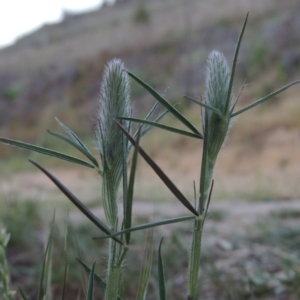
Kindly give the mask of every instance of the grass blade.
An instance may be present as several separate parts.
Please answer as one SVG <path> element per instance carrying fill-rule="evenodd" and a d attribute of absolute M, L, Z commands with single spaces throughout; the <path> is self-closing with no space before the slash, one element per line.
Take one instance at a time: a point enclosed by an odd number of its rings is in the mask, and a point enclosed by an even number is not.
<path fill-rule="evenodd" d="M 104 280 L 99 277 L 96 273 L 94 273 L 94 277 L 95 283 L 97 283 L 99 287 L 100 287 L 103 292 L 105 292 L 106 288 L 106 284 Z M 88 275 L 90 274 L 91 270 L 90 268 L 79 259 L 77 257 L 77 261 L 81 264 L 82 267 Z M 119 295 L 117 300 L 122 300 L 122 299 Z"/>
<path fill-rule="evenodd" d="M 80 273 L 80 277 L 81 285 L 85 296 L 86 298 L 87 293 L 86 286 L 87 288 L 88 277 L 89 273 L 87 275 L 83 268 L 80 268 L 81 272 Z M 76 254 L 74 250 L 74 257 L 75 256 L 77 260 L 81 260 L 82 254 L 81 256 L 81 251 L 76 233 L 74 233 L 75 242 L 76 242 L 77 253 L 78 257 L 76 257 Z M 72 248 L 74 249 L 74 247 Z"/>
<path fill-rule="evenodd" d="M 193 213 L 193 214 L 198 215 L 198 213 L 177 187 L 174 184 L 160 168 L 140 146 L 139 148 L 139 152 L 140 154 L 151 167 L 169 189 L 180 202 L 189 210 Z M 116 121 L 115 122 L 120 129 L 127 137 L 130 141 L 135 147 L 137 146 L 136 142 L 132 136 L 130 134 L 121 124 Z"/>
<path fill-rule="evenodd" d="M 81 201 L 66 188 L 61 182 L 48 171 L 42 167 L 38 164 L 30 160 L 29 161 L 33 164 L 45 174 L 61 191 L 85 216 L 100 229 L 105 233 L 109 235 L 113 234 L 112 233 L 108 227 L 102 222 L 84 205 L 83 205 Z M 113 238 L 114 240 L 122 245 L 123 245 L 122 241 L 121 240 L 117 238 Z"/>
<path fill-rule="evenodd" d="M 29 300 L 25 295 L 22 289 L 20 288 L 19 287 L 19 291 L 23 300 Z"/>
<path fill-rule="evenodd" d="M 134 150 L 130 175 L 128 189 L 127 188 L 126 202 L 124 214 L 124 229 L 127 229 L 131 227 L 132 215 L 132 208 L 133 198 L 134 186 L 136 170 L 137 166 L 138 154 L 139 145 L 140 137 L 140 130 L 139 128 L 137 139 L 137 145 Z M 129 232 L 125 234 L 125 236 L 126 244 L 129 245 L 130 241 L 130 232 Z M 123 136 L 125 138 L 126 138 L 124 134 Z"/>
<path fill-rule="evenodd" d="M 82 150 L 80 151 L 87 156 L 86 157 L 90 159 L 95 166 L 99 167 L 97 160 L 94 157 L 86 146 L 72 130 L 65 125 L 57 118 L 55 118 L 55 119 L 60 126 L 70 137 Z"/>
<path fill-rule="evenodd" d="M 175 108 L 166 100 L 156 92 L 153 88 L 143 81 L 133 74 L 131 72 L 127 71 L 128 75 L 131 77 L 142 86 L 159 102 L 174 116 L 181 122 L 186 126 L 193 132 L 196 134 L 202 136 L 199 132 L 185 117 Z"/>
<path fill-rule="evenodd" d="M 200 177 L 200 188 L 199 186 L 200 192 L 200 201 L 198 209 L 199 210 L 199 214 L 202 215 L 204 212 L 205 201 L 204 196 L 206 169 L 206 161 L 208 149 L 208 144 L 207 140 L 208 134 L 208 118 L 207 114 L 205 114 L 205 118 L 204 135 L 203 147 L 202 156 L 201 170 Z"/>
<path fill-rule="evenodd" d="M 231 116 L 234 110 L 236 105 L 241 97 L 243 91 L 246 86 L 246 81 L 245 79 L 244 83 L 240 89 L 238 96 L 235 101 L 231 108 L 230 112 L 230 116 Z"/>
<path fill-rule="evenodd" d="M 151 121 L 141 119 L 133 118 L 127 118 L 121 117 L 118 119 L 127 120 L 134 122 L 150 125 L 153 127 L 157 127 L 161 129 L 166 130 L 171 132 L 180 134 L 186 136 L 199 139 L 202 139 L 202 136 L 191 132 L 189 132 L 172 127 L 158 123 Z"/>
<path fill-rule="evenodd" d="M 152 229 L 150 235 L 149 239 L 147 235 L 146 234 L 144 252 L 144 257 L 143 264 L 140 276 L 137 294 L 136 300 L 145 300 L 146 298 L 147 290 L 151 272 L 152 261 L 153 253 L 153 230 Z M 150 247 L 147 246 L 147 242 L 148 238 L 151 245 Z"/>
<path fill-rule="evenodd" d="M 101 289 L 104 293 L 106 289 L 106 282 L 102 279 L 96 274 L 94 272 L 95 281 Z M 88 275 L 89 276 L 90 276 L 91 270 L 89 267 L 78 258 L 77 259 L 77 260 L 81 265 L 84 270 Z"/>
<path fill-rule="evenodd" d="M 128 145 L 128 141 L 124 135 L 122 135 L 122 145 L 123 149 L 122 154 L 122 169 L 123 175 L 122 179 L 123 187 L 123 211 L 125 215 L 127 199 L 128 187 L 128 179 L 127 170 L 128 156 L 129 150 L 130 152 Z"/>
<path fill-rule="evenodd" d="M 157 101 L 146 116 L 145 119 L 146 120 L 150 120 L 151 117 L 155 112 L 159 104 L 159 102 Z"/>
<path fill-rule="evenodd" d="M 94 274 L 94 278 L 95 282 L 96 282 L 103 292 L 105 292 L 106 288 L 106 282 L 95 273 Z M 77 257 L 77 260 L 81 265 L 84 270 L 87 274 L 89 276 L 90 276 L 91 270 L 90 268 L 79 259 Z"/>
<path fill-rule="evenodd" d="M 187 216 L 174 218 L 158 221 L 144 224 L 128 228 L 112 234 L 112 235 L 105 236 L 93 238 L 94 239 L 102 239 L 114 237 L 119 235 L 129 233 L 127 232 L 132 232 L 146 229 L 164 225 L 182 222 L 194 219 L 196 217 L 193 215 L 191 216 Z"/>
<path fill-rule="evenodd" d="M 68 263 L 65 263 L 64 279 L 62 293 L 61 300 L 64 300 L 65 299 L 65 295 L 66 285 L 68 274 Z"/>
<path fill-rule="evenodd" d="M 232 93 L 233 82 L 234 80 L 236 67 L 239 51 L 241 43 L 243 37 L 247 22 L 249 14 L 250 13 L 247 13 L 242 29 L 240 34 L 238 40 L 235 51 L 234 56 L 231 72 L 230 80 L 228 90 L 226 102 L 225 112 L 228 112 Z"/>
<path fill-rule="evenodd" d="M 158 100 L 151 109 L 146 116 L 144 120 L 149 120 L 151 117 L 155 112 L 159 104 Z M 141 129 L 140 137 L 141 137 L 151 130 L 152 126 L 145 126 L 145 124 L 143 124 L 138 127 Z M 164 113 L 160 115 L 157 119 L 161 120 L 160 119 L 169 111 L 165 111 Z M 138 131 L 138 129 L 134 135 L 134 138 L 136 138 Z"/>
<path fill-rule="evenodd" d="M 189 96 L 184 96 L 184 98 L 189 100 L 205 108 L 210 110 L 218 115 L 222 118 L 224 117 L 220 110 L 218 110 L 218 109 L 204 103 L 193 98 Z"/>
<path fill-rule="evenodd" d="M 63 130 L 69 135 L 72 140 L 83 148 L 88 152 L 89 152 L 88 148 L 85 145 L 73 131 L 65 125 L 56 117 L 55 119 L 56 121 Z"/>
<path fill-rule="evenodd" d="M 18 141 L 5 138 L 0 138 L 0 142 L 9 145 L 24 149 L 29 150 L 43 154 L 57 158 L 63 160 L 80 165 L 91 168 L 95 168 L 93 167 L 95 166 L 85 161 L 56 151 L 46 148 Z"/>
<path fill-rule="evenodd" d="M 52 277 L 52 242 L 53 238 L 51 238 L 50 246 L 46 257 L 45 270 L 45 288 L 44 297 L 42 298 L 51 299 L 52 299 L 51 291 Z M 54 227 L 54 217 L 52 226 Z"/>
<path fill-rule="evenodd" d="M 51 130 L 47 130 L 48 133 L 63 140 L 68 143 L 74 147 L 78 150 L 90 160 L 96 168 L 99 168 L 99 165 L 97 161 L 93 155 L 88 151 L 86 147 L 83 147 L 79 144 L 73 140 L 64 135 L 61 134 Z"/>
<path fill-rule="evenodd" d="M 211 199 L 211 197 L 213 189 L 214 184 L 214 180 L 212 180 L 212 181 L 209 194 L 208 199 L 208 201 L 205 209 L 204 220 L 205 222 L 207 215 Z"/>
<path fill-rule="evenodd" d="M 150 110 L 148 114 L 146 115 L 145 120 L 149 120 L 151 117 L 155 112 L 159 104 L 159 102 L 157 101 Z"/>
<path fill-rule="evenodd" d="M 300 80 L 293 82 L 275 91 L 260 99 L 240 110 L 239 111 L 232 114 L 231 117 L 232 118 L 246 111 L 271 98 L 282 92 L 292 86 L 296 84 L 300 83 Z"/>
<path fill-rule="evenodd" d="M 145 125 L 141 125 L 142 130 L 140 136 L 141 137 L 142 137 L 150 131 L 153 127 L 152 125 L 145 126 L 145 128 L 142 127 Z M 168 113 L 170 112 L 166 110 L 167 111 L 165 111 L 154 120 L 153 122 L 157 123 Z M 135 140 L 136 138 L 137 132 L 134 136 Z"/>
<path fill-rule="evenodd" d="M 158 272 L 159 290 L 160 300 L 166 300 L 165 282 L 164 268 L 161 253 L 161 249 L 163 238 L 162 238 L 159 245 L 158 254 Z"/>
<path fill-rule="evenodd" d="M 95 266 L 95 262 L 94 262 L 91 270 L 89 276 L 88 290 L 87 297 L 86 299 L 89 300 L 93 300 L 94 298 L 94 274 Z"/>
<path fill-rule="evenodd" d="M 53 237 L 54 223 L 54 217 L 53 219 L 53 223 L 52 221 L 50 233 L 48 239 L 43 261 L 41 274 L 39 284 L 37 298 L 37 300 L 43 300 L 45 295 L 47 294 L 47 279 L 48 273 L 50 266 L 51 249 Z M 46 277 L 46 281 L 45 279 Z"/>

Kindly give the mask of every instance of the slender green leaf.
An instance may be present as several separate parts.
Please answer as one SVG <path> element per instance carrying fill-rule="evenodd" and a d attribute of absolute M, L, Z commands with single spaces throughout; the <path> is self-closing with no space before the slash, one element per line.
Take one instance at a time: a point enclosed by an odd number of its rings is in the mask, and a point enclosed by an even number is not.
<path fill-rule="evenodd" d="M 65 125 L 56 117 L 55 118 L 56 121 L 62 129 L 69 135 L 72 140 L 83 148 L 88 152 L 89 152 L 88 148 L 85 145 L 73 131 Z"/>
<path fill-rule="evenodd" d="M 204 123 L 205 121 L 204 132 L 204 138 L 202 156 L 201 170 L 200 179 L 200 197 L 199 210 L 199 214 L 202 215 L 204 211 L 205 201 L 204 196 L 206 169 L 206 163 L 208 148 L 208 141 L 207 143 L 208 135 L 208 116 L 209 115 L 205 114 L 205 118 Z"/>
<path fill-rule="evenodd" d="M 139 147 L 139 152 L 140 154 L 146 161 L 165 184 L 174 195 L 186 208 L 190 210 L 193 214 L 198 215 L 198 213 L 195 209 L 185 197 L 181 192 L 167 176 L 160 168 L 148 155 L 142 148 L 143 147 Z M 136 142 L 132 136 L 130 134 L 121 124 L 116 121 L 115 122 L 120 129 L 125 134 L 132 144 L 136 147 Z"/>
<path fill-rule="evenodd" d="M 141 132 L 140 137 L 142 137 L 150 131 L 153 127 L 152 125 L 149 125 L 145 127 Z M 153 122 L 157 123 L 168 113 L 170 112 L 166 110 L 167 111 L 165 111 L 154 120 Z M 135 135 L 134 134 L 134 139 L 136 139 L 137 133 L 137 131 Z M 141 127 L 142 129 L 145 124 L 139 126 Z"/>
<path fill-rule="evenodd" d="M 166 300 L 165 279 L 164 270 L 164 269 L 161 252 L 161 249 L 163 238 L 162 238 L 159 245 L 158 254 L 158 272 L 159 290 L 160 300 Z"/>
<path fill-rule="evenodd" d="M 206 219 L 210 203 L 211 199 L 211 197 L 213 189 L 214 184 L 214 180 L 212 180 L 212 181 L 209 194 L 208 200 L 205 211 L 204 218 L 205 219 Z"/>
<path fill-rule="evenodd" d="M 99 277 L 95 272 L 94 274 L 94 278 L 95 282 L 96 282 L 103 292 L 105 292 L 106 288 L 106 284 L 104 280 Z M 91 269 L 79 259 L 77 258 L 78 261 L 81 265 L 87 274 L 89 275 L 91 271 Z M 118 300 L 122 300 L 123 299 L 119 296 L 118 295 Z"/>
<path fill-rule="evenodd" d="M 64 240 L 63 239 L 64 243 L 64 249 L 65 261 L 67 264 L 68 258 L 68 240 L 69 232 L 68 228 L 69 229 L 68 225 L 69 221 L 69 211 L 67 211 L 67 216 L 65 220 L 65 225 Z"/>
<path fill-rule="evenodd" d="M 233 83 L 235 75 L 237 61 L 240 47 L 241 43 L 243 37 L 247 22 L 249 14 L 250 13 L 247 13 L 242 29 L 240 34 L 238 40 L 235 51 L 234 56 L 231 72 L 230 80 L 228 90 L 226 102 L 225 112 L 228 112 L 230 108 L 229 105 L 230 105 L 232 92 Z"/>
<path fill-rule="evenodd" d="M 123 134 L 122 137 L 122 145 L 123 149 L 122 154 L 122 167 L 123 175 L 122 179 L 123 187 L 123 211 L 125 214 L 127 199 L 128 179 L 127 171 L 128 155 L 129 151 L 128 147 L 128 143 L 127 139 Z"/>
<path fill-rule="evenodd" d="M 42 167 L 38 164 L 30 160 L 29 161 L 42 171 L 61 191 L 85 216 L 100 229 L 105 233 L 109 235 L 113 234 L 112 233 L 109 228 L 94 215 L 83 203 L 64 186 L 61 182 L 48 171 Z M 123 245 L 122 241 L 121 240 L 117 238 L 113 238 L 114 240 L 122 245 Z"/>
<path fill-rule="evenodd" d="M 300 83 L 300 80 L 293 82 L 273 92 L 262 98 L 258 100 L 246 107 L 240 110 L 239 111 L 232 114 L 231 117 L 232 118 L 246 111 L 271 98 L 272 97 L 277 96 L 275 95 L 279 94 L 290 87 L 296 84 Z"/>
<path fill-rule="evenodd" d="M 220 110 L 219 110 L 216 108 L 206 104 L 193 98 L 189 96 L 184 96 L 184 98 L 189 100 L 201 106 L 210 110 L 218 115 L 222 118 L 224 117 Z"/>
<path fill-rule="evenodd" d="M 137 140 L 137 145 L 134 150 L 130 175 L 128 189 L 127 188 L 126 202 L 124 214 L 124 229 L 127 229 L 131 227 L 132 215 L 132 208 L 133 198 L 134 186 L 136 170 L 137 166 L 138 154 L 139 145 L 140 137 L 140 130 L 139 128 Z M 126 244 L 129 245 L 130 241 L 130 232 L 129 232 L 125 234 L 125 236 Z M 124 137 L 125 139 L 125 135 L 123 135 Z"/>
<path fill-rule="evenodd" d="M 71 139 L 66 136 L 59 133 L 51 130 L 47 130 L 48 133 L 63 140 L 68 143 L 74 147 L 78 150 L 90 160 L 95 167 L 99 168 L 99 165 L 97 161 L 93 155 L 88 151 L 86 147 L 82 147 L 81 144 L 78 143 Z"/>
<path fill-rule="evenodd" d="M 49 249 L 49 250 L 46 257 L 45 272 L 45 287 L 44 296 L 43 298 L 51 299 L 52 298 L 51 294 L 52 276 L 52 239 L 51 241 Z M 54 225 L 54 219 L 53 221 L 53 227 Z"/>
<path fill-rule="evenodd" d="M 65 298 L 66 285 L 68 274 L 68 263 L 65 263 L 64 277 L 63 286 L 61 300 L 64 300 Z"/>
<path fill-rule="evenodd" d="M 118 266 L 122 266 L 122 263 L 129 249 L 129 247 L 125 247 L 127 246 L 123 247 L 121 254 L 119 256 L 117 264 Z M 123 292 L 125 291 L 121 290 L 121 286 L 123 290 L 123 283 L 121 279 L 120 292 L 123 298 Z"/>
<path fill-rule="evenodd" d="M 141 137 L 151 130 L 152 126 L 146 126 L 145 124 L 141 124 L 139 127 L 140 130 L 141 128 L 140 137 Z M 159 103 L 157 100 L 156 102 L 152 108 L 151 109 L 146 116 L 144 120 L 149 120 L 156 110 L 159 104 Z M 169 111 L 166 111 L 161 115 L 156 119 L 160 119 Z M 135 140 L 139 131 L 137 130 L 134 135 Z"/>
<path fill-rule="evenodd" d="M 197 200 L 196 185 L 195 180 L 193 180 L 193 184 L 194 196 L 194 206 L 197 207 Z"/>
<path fill-rule="evenodd" d="M 57 158 L 63 160 L 80 165 L 91 168 L 95 168 L 93 167 L 95 166 L 83 160 L 55 151 L 50 149 L 37 146 L 19 141 L 9 139 L 5 138 L 0 138 L 0 142 L 8 145 L 15 146 L 19 148 L 21 148 L 29 150 L 43 154 Z"/>
<path fill-rule="evenodd" d="M 69 216 L 69 210 L 67 213 L 67 217 L 65 220 L 65 224 L 64 243 L 64 250 L 65 259 L 64 278 L 63 285 L 62 289 L 61 300 L 65 300 L 66 294 L 66 289 L 68 274 L 69 267 L 68 258 L 68 240 L 69 232 L 68 228 Z"/>
<path fill-rule="evenodd" d="M 158 100 L 153 106 L 148 113 L 145 118 L 145 120 L 149 120 L 151 117 L 155 112 L 159 104 Z"/>
<path fill-rule="evenodd" d="M 149 239 L 146 233 L 144 251 L 144 255 L 143 264 L 141 272 L 137 291 L 137 295 L 136 300 L 145 300 L 147 292 L 148 286 L 151 270 L 152 265 L 153 249 L 153 230 L 152 229 L 150 235 Z M 151 245 L 150 248 L 147 244 L 148 238 Z"/>
<path fill-rule="evenodd" d="M 158 101 L 172 114 L 181 122 L 196 134 L 201 136 L 201 135 L 197 129 L 186 119 L 183 115 L 158 93 L 150 86 L 146 83 L 130 72 L 128 71 L 126 72 L 136 81 L 142 86 Z"/>
<path fill-rule="evenodd" d="M 96 282 L 103 292 L 105 292 L 106 288 L 106 282 L 95 273 L 94 272 L 94 276 L 95 282 Z M 90 276 L 91 270 L 89 267 L 78 258 L 77 259 L 77 260 L 81 265 L 84 270 L 87 274 L 89 276 Z"/>
<path fill-rule="evenodd" d="M 74 132 L 60 121 L 58 118 L 55 118 L 57 122 L 61 127 L 71 138 L 71 139 L 81 147 L 81 152 L 86 155 L 86 157 L 90 159 L 93 164 L 99 168 L 99 166 L 98 162 L 94 157 L 86 146 Z"/>
<path fill-rule="evenodd" d="M 19 287 L 19 291 L 21 295 L 21 296 L 23 299 L 24 300 L 29 300 L 25 295 L 22 289 L 20 288 Z"/>
<path fill-rule="evenodd" d="M 51 291 L 52 281 L 52 250 L 53 232 L 52 234 L 51 232 L 52 236 L 49 249 L 46 257 L 45 272 L 45 287 L 44 298 L 51 299 L 52 297 Z M 55 220 L 55 210 L 54 213 L 53 218 L 51 226 L 52 231 L 54 230 Z"/>
<path fill-rule="evenodd" d="M 246 80 L 245 80 L 241 88 L 240 89 L 238 96 L 231 108 L 230 112 L 230 116 L 231 116 L 235 108 L 235 107 L 239 100 L 245 87 L 246 87 Z"/>
<path fill-rule="evenodd" d="M 46 249 L 44 255 L 41 273 L 38 290 L 37 300 L 43 300 L 45 295 L 47 294 L 47 280 L 48 272 L 50 267 L 50 263 L 51 249 L 53 237 L 54 223 L 54 219 L 51 225 L 51 228 L 47 243 Z"/>
<path fill-rule="evenodd" d="M 87 297 L 86 299 L 89 300 L 93 300 L 94 298 L 94 274 L 95 266 L 95 262 L 94 262 L 90 273 L 89 276 L 88 290 Z"/>
<path fill-rule="evenodd" d="M 164 225 L 175 223 L 182 222 L 194 219 L 196 217 L 193 215 L 191 216 L 187 216 L 174 218 L 158 221 L 144 224 L 128 228 L 115 233 L 114 234 L 100 237 L 92 238 L 95 239 L 100 239 L 111 238 L 120 235 L 125 234 L 129 232 L 132 232 L 146 229 Z"/>
<path fill-rule="evenodd" d="M 152 108 L 151 109 L 146 116 L 144 120 L 150 120 L 151 117 L 155 112 L 159 104 L 159 103 L 157 100 L 156 102 Z M 134 136 L 136 136 L 136 135 L 138 131 L 137 131 Z M 143 126 L 144 125 L 140 126 L 142 128 Z"/>
<path fill-rule="evenodd" d="M 83 268 L 80 268 L 80 279 L 83 292 L 86 298 L 87 294 L 87 290 L 88 276 L 85 276 L 90 274 L 88 273 L 87 275 Z M 78 238 L 76 234 L 77 233 L 74 233 L 74 237 L 76 242 L 76 247 L 77 253 L 75 253 L 75 250 L 73 246 L 74 255 L 75 257 L 78 256 L 77 260 L 81 260 L 82 258 L 82 256 L 79 243 Z"/>
<path fill-rule="evenodd" d="M 158 123 L 151 121 L 141 119 L 131 118 L 120 117 L 119 119 L 126 120 L 130 120 L 130 121 L 139 123 L 151 125 L 151 126 L 166 130 L 171 132 L 176 133 L 198 139 L 202 139 L 202 137 L 203 136 L 189 132 L 172 127 Z"/>

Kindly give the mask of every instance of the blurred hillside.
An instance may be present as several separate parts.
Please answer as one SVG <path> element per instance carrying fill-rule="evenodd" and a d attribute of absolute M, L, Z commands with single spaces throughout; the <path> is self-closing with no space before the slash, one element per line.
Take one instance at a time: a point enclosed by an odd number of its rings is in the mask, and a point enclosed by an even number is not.
<path fill-rule="evenodd" d="M 34 138 L 40 125 L 41 120 L 45 121 L 45 114 L 58 115 L 71 126 L 83 133 L 90 130 L 94 110 L 96 106 L 103 67 L 108 59 L 116 57 L 123 59 L 127 68 L 141 76 L 162 93 L 168 88 L 168 99 L 178 101 L 185 94 L 200 96 L 202 92 L 203 77 L 207 55 L 213 48 L 222 51 L 231 62 L 235 44 L 246 12 L 250 11 L 250 19 L 241 50 L 238 69 L 240 82 L 236 82 L 236 89 L 247 77 L 247 82 L 255 82 L 255 89 L 266 91 L 296 76 L 300 58 L 300 4 L 294 0 L 239 1 L 235 0 L 217 1 L 182 0 L 144 1 L 144 7 L 140 7 L 140 1 L 124 0 L 111 7 L 106 6 L 96 11 L 78 15 L 66 14 L 62 23 L 51 25 L 46 25 L 35 32 L 18 40 L 15 44 L 0 51 L 0 132 L 2 136 Z M 132 97 L 139 100 L 136 104 L 136 112 L 146 105 L 148 96 L 137 86 L 133 85 Z"/>

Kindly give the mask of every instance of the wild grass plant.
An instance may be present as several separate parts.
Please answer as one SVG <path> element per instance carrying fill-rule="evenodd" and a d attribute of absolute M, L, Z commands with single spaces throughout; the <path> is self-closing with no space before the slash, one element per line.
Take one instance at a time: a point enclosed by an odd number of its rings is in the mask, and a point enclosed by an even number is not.
<path fill-rule="evenodd" d="M 146 83 L 126 69 L 120 60 L 114 59 L 107 64 L 103 76 L 98 115 L 95 128 L 95 139 L 100 158 L 100 162 L 72 130 L 56 119 L 66 135 L 49 130 L 50 134 L 73 146 L 85 156 L 85 160 L 46 148 L 1 137 L 0 142 L 47 155 L 92 169 L 101 177 L 102 187 L 101 198 L 105 214 L 105 222 L 99 219 L 59 180 L 43 167 L 34 161 L 29 160 L 51 180 L 72 203 L 105 235 L 99 238 L 109 238 L 107 253 L 107 269 L 105 279 L 95 273 L 95 263 L 89 267 L 79 258 L 79 263 L 89 276 L 89 280 L 86 290 L 86 300 L 94 299 L 94 285 L 98 284 L 103 291 L 106 300 L 123 299 L 123 283 L 124 275 L 122 271 L 131 243 L 131 233 L 135 231 L 146 230 L 159 226 L 189 220 L 193 222 L 192 239 L 187 259 L 188 263 L 186 300 L 194 300 L 199 298 L 199 278 L 203 230 L 209 207 L 213 188 L 213 175 L 218 155 L 225 142 L 234 118 L 252 108 L 300 82 L 293 82 L 265 96 L 248 106 L 235 112 L 235 107 L 242 94 L 243 86 L 236 98 L 233 91 L 233 84 L 239 51 L 247 20 L 247 16 L 237 43 L 231 68 L 229 66 L 223 54 L 217 51 L 212 51 L 208 58 L 205 84 L 206 88 L 202 100 L 187 96 L 187 99 L 199 105 L 199 120 L 201 117 L 202 127 L 201 132 L 162 96 Z M 140 139 L 150 131 L 153 127 L 203 141 L 201 170 L 198 183 L 194 183 L 195 205 L 192 204 L 139 144 Z M 132 226 L 132 212 L 134 185 L 138 154 L 140 154 L 172 193 L 187 210 L 187 214 L 181 217 L 163 220 Z M 133 118 L 130 103 L 130 93 L 129 78 L 133 79 L 153 96 L 158 101 L 144 119 Z M 49 284 L 50 273 L 52 234 L 51 230 L 45 253 L 37 299 L 51 299 Z M 148 249 L 145 253 L 145 258 L 136 295 L 137 300 L 146 299 L 153 252 Z M 165 283 L 165 274 L 162 253 L 162 239 L 158 247 L 157 264 L 159 299 L 167 299 Z M 187 128 L 184 130 L 161 124 L 160 121 L 166 113 L 171 114 Z M 153 116 L 159 104 L 166 109 L 160 116 L 153 120 Z M 134 150 L 130 172 L 127 166 L 129 153 L 133 146 Z M 118 190 L 122 183 L 122 207 L 118 204 L 119 195 Z M 137 131 L 132 135 L 132 123 L 139 123 Z M 22 299 L 27 300 L 26 295 L 21 291 Z M 65 268 L 66 280 L 68 268 L 66 264 Z M 65 297 L 64 291 L 61 298 Z"/>

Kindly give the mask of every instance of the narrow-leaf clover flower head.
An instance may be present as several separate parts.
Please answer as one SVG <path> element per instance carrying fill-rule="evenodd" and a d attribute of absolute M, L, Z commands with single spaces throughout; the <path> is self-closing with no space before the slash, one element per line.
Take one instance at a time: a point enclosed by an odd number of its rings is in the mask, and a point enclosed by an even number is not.
<path fill-rule="evenodd" d="M 212 51 L 208 58 L 205 86 L 204 101 L 207 107 L 202 109 L 202 117 L 203 133 L 207 132 L 207 136 L 203 137 L 207 139 L 207 145 L 208 157 L 215 160 L 224 142 L 230 127 L 230 112 L 233 104 L 232 103 L 233 96 L 231 90 L 229 92 L 230 86 L 230 82 L 231 72 L 226 59 L 223 54 L 217 51 Z M 204 129 L 207 125 L 207 131 Z"/>
<path fill-rule="evenodd" d="M 107 63 L 103 75 L 103 79 L 100 92 L 100 107 L 98 114 L 95 134 L 96 136 L 97 147 L 101 157 L 103 169 L 111 169 L 115 161 L 121 161 L 123 148 L 122 139 L 122 134 L 113 121 L 119 117 L 131 117 L 130 94 L 129 79 L 123 64 L 120 59 L 113 59 Z M 130 123 L 127 121 L 122 121 L 123 126 L 129 130 Z"/>

